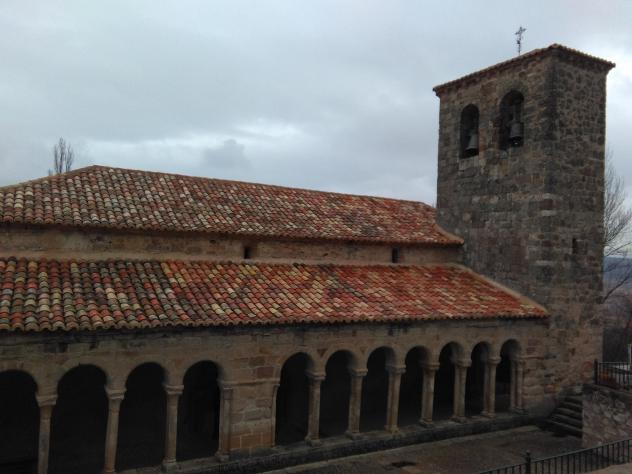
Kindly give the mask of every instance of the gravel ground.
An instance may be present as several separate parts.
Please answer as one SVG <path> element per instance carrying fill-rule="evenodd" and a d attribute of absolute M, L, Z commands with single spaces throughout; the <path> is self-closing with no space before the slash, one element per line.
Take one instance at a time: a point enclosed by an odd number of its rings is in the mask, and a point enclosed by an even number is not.
<path fill-rule="evenodd" d="M 581 439 L 569 436 L 558 436 L 535 427 L 529 426 L 514 429 L 410 446 L 401 448 L 304 465 L 270 472 L 276 474 L 286 473 L 301 474 L 377 474 L 387 472 L 394 474 L 400 473 L 417 474 L 471 474 L 479 471 L 521 462 L 525 451 L 530 450 L 534 459 L 581 449 Z M 632 473 L 632 470 L 619 472 Z"/>

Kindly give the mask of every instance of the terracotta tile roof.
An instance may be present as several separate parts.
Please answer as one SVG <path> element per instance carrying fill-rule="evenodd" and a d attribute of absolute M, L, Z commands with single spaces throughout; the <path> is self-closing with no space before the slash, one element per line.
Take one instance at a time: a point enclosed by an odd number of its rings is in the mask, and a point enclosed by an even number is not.
<path fill-rule="evenodd" d="M 178 326 L 213 326 L 410 321 L 414 320 L 546 317 L 546 310 L 476 275 L 463 267 L 451 265 L 425 266 L 365 266 L 157 261 L 68 261 L 3 258 L 0 262 L 0 331 L 91 330 L 114 328 L 140 328 Z"/>
<path fill-rule="evenodd" d="M 453 89 L 466 83 L 474 83 L 483 78 L 507 69 L 515 65 L 538 59 L 552 53 L 559 53 L 569 60 L 588 65 L 607 71 L 616 66 L 615 63 L 606 60 L 560 44 L 553 44 L 545 48 L 536 49 L 516 57 L 496 64 L 453 80 L 434 87 L 433 90 L 439 96 L 446 91 Z"/>
<path fill-rule="evenodd" d="M 418 202 L 305 190 L 267 185 L 95 166 L 91 166 L 60 175 L 0 188 L 0 223 L 9 224 L 17 223 L 157 231 L 200 232 L 219 234 L 375 242 L 418 243 L 437 245 L 459 245 L 462 241 L 436 226 L 434 208 Z"/>

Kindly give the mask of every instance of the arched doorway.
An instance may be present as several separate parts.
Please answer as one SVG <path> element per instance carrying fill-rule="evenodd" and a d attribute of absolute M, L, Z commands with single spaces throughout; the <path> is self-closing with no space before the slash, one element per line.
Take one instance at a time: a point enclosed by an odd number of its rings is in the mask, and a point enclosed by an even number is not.
<path fill-rule="evenodd" d="M 326 437 L 344 434 L 348 427 L 349 411 L 349 407 L 351 392 L 351 378 L 349 370 L 353 362 L 353 356 L 347 351 L 337 351 L 328 360 L 326 367 L 326 377 L 321 386 L 320 427 L 319 425 L 320 437 Z"/>
<path fill-rule="evenodd" d="M 106 427 L 108 412 L 108 400 L 105 392 L 106 376 L 102 370 L 94 366 L 84 365 L 72 369 L 63 376 L 58 385 L 58 398 L 52 413 L 49 465 L 49 473 L 60 473 L 79 472 L 88 474 L 101 472 L 104 463 Z"/>
<path fill-rule="evenodd" d="M 510 340 L 505 342 L 501 348 L 501 359 L 496 370 L 496 383 L 495 406 L 496 412 L 507 412 L 515 407 L 515 383 L 513 383 L 515 368 L 515 360 L 519 357 L 520 349 L 519 344 L 514 340 Z M 512 395 L 512 389 L 514 392 Z"/>
<path fill-rule="evenodd" d="M 449 343 L 442 348 L 439 357 L 439 366 L 435 378 L 433 417 L 434 420 L 443 420 L 451 418 L 454 412 L 455 366 L 456 361 L 460 355 L 460 347 L 455 343 Z"/>
<path fill-rule="evenodd" d="M 389 374 L 387 370 L 387 363 L 392 360 L 392 351 L 388 348 L 382 347 L 373 351 L 369 357 L 367 364 L 368 371 L 362 383 L 362 394 L 360 424 L 360 431 L 383 430 L 386 424 L 387 418 L 388 387 L 389 381 Z"/>
<path fill-rule="evenodd" d="M 299 353 L 290 357 L 282 367 L 280 384 L 277 390 L 276 401 L 276 412 L 275 439 L 278 446 L 303 441 L 307 435 L 308 423 L 309 383 L 306 372 L 309 366 L 309 357 L 303 353 Z"/>
<path fill-rule="evenodd" d="M 400 392 L 398 426 L 404 426 L 411 425 L 419 422 L 421 417 L 423 381 L 423 364 L 428 362 L 428 351 L 421 347 L 417 347 L 410 350 L 407 355 L 405 361 L 406 369 L 401 379 Z"/>
<path fill-rule="evenodd" d="M 0 472 L 35 472 L 37 468 L 39 421 L 39 409 L 35 396 L 37 387 L 32 377 L 27 373 L 20 371 L 8 371 L 0 373 L 0 441 Z"/>
<path fill-rule="evenodd" d="M 163 385 L 164 377 L 164 370 L 156 363 L 145 363 L 135 368 L 127 378 L 125 397 L 121 404 L 119 419 L 119 430 L 117 456 L 117 470 L 160 465 L 164 456 L 166 413 L 166 397 Z"/>
<path fill-rule="evenodd" d="M 218 449 L 219 439 L 220 404 L 220 392 L 218 382 L 218 367 L 212 362 L 205 361 L 197 363 L 189 368 L 184 377 L 184 390 L 179 400 L 178 421 L 177 460 L 183 460 L 213 456 Z"/>
<path fill-rule="evenodd" d="M 489 345 L 483 342 L 476 345 L 472 351 L 471 356 L 471 366 L 467 369 L 465 400 L 465 411 L 467 416 L 480 414 L 485 408 L 484 402 L 485 392 L 485 378 L 487 367 L 487 363 L 489 356 Z"/>

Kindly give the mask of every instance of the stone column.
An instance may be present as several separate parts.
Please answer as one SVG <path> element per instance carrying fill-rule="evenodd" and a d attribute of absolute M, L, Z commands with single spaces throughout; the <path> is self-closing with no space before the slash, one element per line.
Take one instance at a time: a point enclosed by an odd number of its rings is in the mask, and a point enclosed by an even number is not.
<path fill-rule="evenodd" d="M 388 366 L 387 370 L 389 374 L 388 392 L 387 401 L 387 413 L 385 430 L 395 434 L 398 430 L 398 415 L 400 394 L 401 376 L 405 371 L 405 366 Z"/>
<path fill-rule="evenodd" d="M 523 392 L 524 388 L 524 375 L 525 359 L 516 359 L 516 380 L 515 387 L 516 391 L 515 396 L 515 410 L 520 413 L 524 413 L 524 396 Z"/>
<path fill-rule="evenodd" d="M 276 407 L 277 403 L 276 403 L 278 391 L 280 385 L 280 381 L 276 381 L 272 386 L 272 405 L 271 409 L 272 413 L 271 420 L 271 440 L 272 446 L 276 446 Z"/>
<path fill-rule="evenodd" d="M 429 427 L 433 426 L 433 414 L 434 394 L 435 378 L 436 372 L 439 368 L 439 364 L 433 363 L 423 364 L 423 380 L 421 414 L 420 424 L 423 426 Z"/>
<path fill-rule="evenodd" d="M 105 449 L 104 474 L 115 474 L 116 457 L 118 436 L 119 416 L 120 406 L 125 394 L 125 389 L 115 389 L 107 387 L 105 389 L 108 399 L 108 413 L 106 433 Z"/>
<path fill-rule="evenodd" d="M 516 394 L 517 392 L 516 387 L 516 383 L 517 379 L 516 372 L 517 366 L 516 359 L 512 358 L 510 360 L 510 390 L 509 388 L 510 399 L 509 410 L 512 411 L 516 410 Z"/>
<path fill-rule="evenodd" d="M 165 383 L 164 386 L 167 398 L 165 445 L 165 456 L 162 465 L 163 472 L 171 472 L 177 469 L 176 459 L 178 416 L 178 406 L 179 398 L 183 391 L 183 385 L 170 385 Z"/>
<path fill-rule="evenodd" d="M 486 362 L 484 393 L 484 407 L 482 415 L 491 418 L 495 416 L 495 405 L 496 383 L 496 369 L 501 359 L 499 358 L 490 358 Z"/>
<path fill-rule="evenodd" d="M 471 360 L 467 360 L 463 359 L 463 360 L 454 361 L 455 373 L 453 405 L 453 415 L 452 419 L 455 421 L 461 422 L 465 421 L 465 402 L 466 382 L 467 370 L 471 364 Z"/>
<path fill-rule="evenodd" d="M 321 386 L 322 382 L 325 378 L 325 374 L 308 372 L 307 374 L 309 381 L 309 394 L 308 417 L 308 430 L 306 440 L 310 445 L 318 445 L 319 443 L 320 402 Z"/>
<path fill-rule="evenodd" d="M 230 453 L 230 444 L 232 424 L 232 411 L 233 389 L 233 384 L 222 380 L 218 381 L 220 388 L 220 413 L 218 449 L 215 457 L 221 462 L 228 461 Z"/>
<path fill-rule="evenodd" d="M 39 406 L 40 413 L 39 428 L 38 455 L 38 474 L 46 474 L 48 470 L 50 439 L 50 432 L 52 412 L 57 400 L 57 394 L 36 395 L 36 399 Z"/>
<path fill-rule="evenodd" d="M 351 381 L 351 389 L 349 405 L 349 416 L 347 432 L 346 433 L 348 437 L 355 439 L 359 437 L 360 429 L 361 404 L 362 394 L 362 382 L 367 373 L 367 369 L 350 369 Z"/>

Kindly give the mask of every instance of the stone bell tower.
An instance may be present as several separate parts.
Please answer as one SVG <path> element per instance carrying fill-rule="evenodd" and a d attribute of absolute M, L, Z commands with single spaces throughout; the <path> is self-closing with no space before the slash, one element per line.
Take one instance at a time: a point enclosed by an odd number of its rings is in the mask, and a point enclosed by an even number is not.
<path fill-rule="evenodd" d="M 437 207 L 439 225 L 465 239 L 463 259 L 468 266 L 536 300 L 550 311 L 549 352 L 542 366 L 549 374 L 548 393 L 557 393 L 585 379 L 590 373 L 592 360 L 601 355 L 600 303 L 602 286 L 604 161 L 606 88 L 606 75 L 615 64 L 566 47 L 554 44 L 433 88 L 440 100 Z"/>

